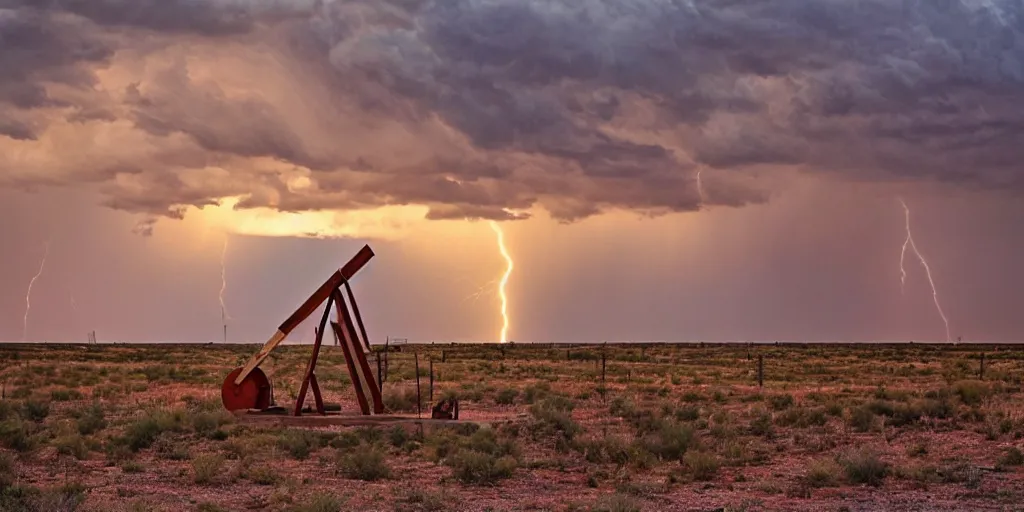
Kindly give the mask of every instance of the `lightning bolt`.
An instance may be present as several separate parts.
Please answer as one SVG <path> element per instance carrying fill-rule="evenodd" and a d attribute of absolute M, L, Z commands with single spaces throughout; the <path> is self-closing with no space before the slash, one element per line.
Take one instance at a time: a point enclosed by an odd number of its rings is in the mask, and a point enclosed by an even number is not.
<path fill-rule="evenodd" d="M 229 241 L 229 237 L 225 235 L 221 258 L 221 269 L 222 285 L 219 294 L 219 298 L 222 320 L 224 327 L 224 333 L 225 341 L 226 343 L 227 331 L 227 321 L 230 317 L 226 308 L 225 295 L 227 287 L 226 270 L 226 261 Z"/>
<path fill-rule="evenodd" d="M 23 340 L 27 341 L 28 322 L 31 308 L 31 301 L 30 299 L 32 290 L 35 283 L 42 274 L 45 267 L 46 259 L 47 261 L 50 243 L 48 240 L 45 245 L 44 254 L 42 258 L 38 272 L 30 281 L 26 295 L 26 308 L 23 323 Z"/>
<path fill-rule="evenodd" d="M 909 208 L 902 198 L 898 199 L 903 208 L 905 213 L 905 222 L 907 237 L 904 242 L 901 254 L 900 266 L 901 272 L 901 291 L 906 280 L 906 273 L 903 266 L 904 258 L 908 245 L 921 263 L 925 271 L 932 290 L 933 300 L 936 308 L 945 325 L 947 341 L 951 341 L 951 337 L 948 319 L 944 313 L 940 304 L 936 286 L 928 263 L 918 249 L 912 237 L 910 223 L 910 212 Z"/>
<path fill-rule="evenodd" d="M 707 200 L 707 196 L 702 184 L 701 175 L 702 170 L 698 169 L 696 173 L 696 184 L 698 192 L 700 197 L 701 203 L 705 203 Z"/>
<path fill-rule="evenodd" d="M 498 291 L 501 302 L 501 313 L 503 320 L 503 325 L 500 334 L 500 343 L 506 343 L 508 340 L 507 335 L 509 327 L 509 319 L 507 309 L 508 302 L 506 291 L 506 286 L 510 275 L 513 270 L 514 264 L 512 259 L 506 248 L 504 241 L 504 233 L 496 221 L 490 221 L 490 226 L 497 236 L 498 245 L 500 252 L 506 263 L 506 269 L 499 283 Z"/>

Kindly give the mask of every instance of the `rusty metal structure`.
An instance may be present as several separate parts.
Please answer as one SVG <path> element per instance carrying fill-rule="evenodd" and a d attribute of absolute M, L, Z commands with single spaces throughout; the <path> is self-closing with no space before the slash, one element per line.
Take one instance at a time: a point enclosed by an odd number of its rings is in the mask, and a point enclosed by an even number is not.
<path fill-rule="evenodd" d="M 313 345 L 312 353 L 302 380 L 292 414 L 300 417 L 308 391 L 312 391 L 317 414 L 326 415 L 325 406 L 315 371 L 326 328 L 329 324 L 343 351 L 348 371 L 362 415 L 379 415 L 384 413 L 380 387 L 373 374 L 366 356 L 370 349 L 368 337 L 349 281 L 373 258 L 374 254 L 367 244 L 342 267 L 328 278 L 302 305 L 278 327 L 277 331 L 247 363 L 229 373 L 222 385 L 222 402 L 228 411 L 268 411 L 274 406 L 273 391 L 270 380 L 259 366 L 290 333 L 326 302 Z M 336 319 L 331 319 L 332 309 Z"/>

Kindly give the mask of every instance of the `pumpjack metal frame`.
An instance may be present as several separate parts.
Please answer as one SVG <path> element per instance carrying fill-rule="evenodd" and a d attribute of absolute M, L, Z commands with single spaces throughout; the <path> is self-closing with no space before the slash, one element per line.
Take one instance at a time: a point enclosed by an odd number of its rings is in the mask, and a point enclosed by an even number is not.
<path fill-rule="evenodd" d="M 382 414 L 384 410 L 379 384 L 375 380 L 366 356 L 371 349 L 368 337 L 349 281 L 375 255 L 367 244 L 348 262 L 323 283 L 299 308 L 280 325 L 277 331 L 247 363 L 236 376 L 230 375 L 224 383 L 222 392 L 225 397 L 230 393 L 253 388 L 246 379 L 258 381 L 266 379 L 262 372 L 253 373 L 258 367 L 283 340 L 326 301 L 326 305 L 317 330 L 312 352 L 301 384 L 293 411 L 293 416 L 301 416 L 303 407 L 308 391 L 312 390 L 317 414 L 327 415 L 315 369 L 328 322 L 344 353 L 347 368 L 362 415 Z M 336 320 L 330 320 L 332 308 L 336 314 Z M 261 401 L 253 397 L 252 403 L 256 404 Z M 230 408 L 227 397 L 224 405 Z"/>

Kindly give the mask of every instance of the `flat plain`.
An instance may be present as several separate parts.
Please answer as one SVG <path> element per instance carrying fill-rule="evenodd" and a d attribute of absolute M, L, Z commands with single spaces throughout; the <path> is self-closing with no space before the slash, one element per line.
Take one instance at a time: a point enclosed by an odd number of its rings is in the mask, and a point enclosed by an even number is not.
<path fill-rule="evenodd" d="M 0 344 L 0 510 L 204 511 L 239 510 L 296 511 L 505 511 L 976 510 L 1024 510 L 1024 345 L 719 345 L 407 345 L 387 354 L 384 403 L 391 412 L 417 416 L 416 357 L 424 417 L 429 415 L 432 366 L 434 401 L 454 395 L 460 402 L 462 424 L 441 426 L 407 423 L 369 427 L 271 426 L 226 412 L 220 402 L 220 387 L 225 375 L 257 351 L 253 345 L 21 345 Z M 276 403 L 290 409 L 309 356 L 309 346 L 283 346 L 261 365 L 273 381 Z M 358 410 L 340 347 L 325 346 L 316 368 L 326 402 L 351 415 Z M 758 360 L 763 361 L 763 386 L 758 385 Z"/>

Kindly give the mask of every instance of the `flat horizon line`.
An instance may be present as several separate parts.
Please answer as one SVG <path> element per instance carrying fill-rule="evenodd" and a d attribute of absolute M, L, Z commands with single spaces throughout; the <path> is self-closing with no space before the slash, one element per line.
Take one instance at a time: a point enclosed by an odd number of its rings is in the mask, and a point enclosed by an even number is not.
<path fill-rule="evenodd" d="M 675 345 L 718 344 L 729 345 L 742 344 L 765 345 L 800 345 L 815 344 L 830 345 L 834 344 L 857 345 L 909 345 L 913 344 L 930 345 L 956 345 L 960 344 L 979 345 L 1017 345 L 1024 344 L 1024 340 L 1008 341 L 967 340 L 959 341 L 929 340 L 627 340 L 587 341 L 519 341 L 511 340 L 505 343 L 490 340 L 476 341 L 438 341 L 407 341 L 390 344 L 396 346 L 415 345 L 419 346 L 440 345 L 600 345 Z M 91 342 L 85 341 L 65 341 L 31 340 L 29 341 L 0 341 L 0 345 L 169 345 L 262 345 L 265 341 L 147 341 L 116 340 Z M 285 340 L 281 345 L 311 345 L 313 341 L 303 341 Z M 386 343 L 371 343 L 372 346 L 384 346 Z"/>

